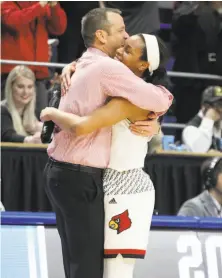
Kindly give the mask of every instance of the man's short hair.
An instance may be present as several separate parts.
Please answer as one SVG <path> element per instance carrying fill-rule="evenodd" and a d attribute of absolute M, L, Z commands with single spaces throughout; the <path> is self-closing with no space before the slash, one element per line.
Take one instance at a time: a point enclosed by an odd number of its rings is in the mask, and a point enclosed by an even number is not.
<path fill-rule="evenodd" d="M 107 18 L 107 13 L 112 13 L 121 14 L 121 11 L 117 9 L 107 8 L 95 8 L 87 13 L 82 19 L 81 33 L 86 47 L 87 48 L 93 45 L 95 38 L 95 34 L 97 30 L 104 30 L 108 32 L 111 25 Z"/>

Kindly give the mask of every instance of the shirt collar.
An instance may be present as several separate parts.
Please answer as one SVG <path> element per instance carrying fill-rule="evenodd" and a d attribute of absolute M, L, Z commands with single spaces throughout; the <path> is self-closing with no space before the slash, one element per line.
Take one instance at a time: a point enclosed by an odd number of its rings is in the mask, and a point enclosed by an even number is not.
<path fill-rule="evenodd" d="M 87 49 L 87 52 L 97 55 L 106 57 L 110 57 L 108 55 L 99 49 L 92 47 L 91 47 Z"/>
<path fill-rule="evenodd" d="M 221 211 L 222 210 L 222 206 L 220 204 L 209 192 L 208 190 L 208 193 L 212 200 L 214 204 L 216 209 L 218 210 L 216 211 Z"/>

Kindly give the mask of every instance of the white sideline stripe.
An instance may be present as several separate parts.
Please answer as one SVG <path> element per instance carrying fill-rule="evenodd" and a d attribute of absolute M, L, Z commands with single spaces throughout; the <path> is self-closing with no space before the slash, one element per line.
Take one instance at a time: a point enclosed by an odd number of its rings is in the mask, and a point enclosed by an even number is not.
<path fill-rule="evenodd" d="M 39 252 L 39 257 L 41 278 L 48 278 L 48 274 L 47 259 L 46 241 L 45 236 L 45 227 L 43 226 L 38 226 L 37 229 L 38 240 Z"/>
<path fill-rule="evenodd" d="M 36 261 L 35 248 L 35 239 L 33 233 L 34 230 L 32 229 L 27 228 L 27 232 L 28 246 L 28 252 L 29 270 L 29 277 L 32 278 L 38 278 L 37 275 Z"/>

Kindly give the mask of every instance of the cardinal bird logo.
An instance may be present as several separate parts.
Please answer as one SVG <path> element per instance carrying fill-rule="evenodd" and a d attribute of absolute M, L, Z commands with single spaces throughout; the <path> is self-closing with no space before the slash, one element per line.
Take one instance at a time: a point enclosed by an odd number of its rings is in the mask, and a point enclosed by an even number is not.
<path fill-rule="evenodd" d="M 130 228 L 132 223 L 130 217 L 129 219 L 129 214 L 128 210 L 125 210 L 124 212 L 115 216 L 113 216 L 109 222 L 109 228 L 115 230 L 117 230 L 117 234 L 119 234 L 124 231 Z"/>

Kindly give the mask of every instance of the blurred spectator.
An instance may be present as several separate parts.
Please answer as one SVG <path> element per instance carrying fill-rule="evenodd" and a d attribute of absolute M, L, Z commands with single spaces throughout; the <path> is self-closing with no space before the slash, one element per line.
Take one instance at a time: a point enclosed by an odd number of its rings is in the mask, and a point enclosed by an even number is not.
<path fill-rule="evenodd" d="M 36 98 L 35 85 L 35 77 L 33 72 L 28 68 L 24 66 L 16 66 L 9 74 L 6 81 L 5 92 L 6 99 L 1 102 L 1 142 L 14 142 L 37 143 L 41 143 L 40 138 L 40 132 L 42 128 L 42 123 L 38 121 L 35 115 L 35 102 Z"/>
<path fill-rule="evenodd" d="M 174 12 L 172 26 L 173 37 L 172 40 L 172 48 L 174 53 L 175 59 L 173 70 L 176 71 L 198 73 L 214 74 L 222 76 L 222 2 L 218 1 L 209 1 L 205 2 L 193 1 L 182 1 L 177 4 Z M 216 85 L 222 86 L 222 81 L 218 81 L 206 79 L 182 78 L 171 78 L 175 86 L 174 90 L 175 94 L 176 102 L 175 114 L 179 123 L 187 123 L 198 111 L 201 100 L 201 95 L 204 89 L 209 86 Z"/>
<path fill-rule="evenodd" d="M 216 86 L 214 87 L 210 87 L 206 89 L 203 93 L 202 101 L 202 105 L 201 109 L 197 115 L 189 122 L 187 126 L 183 131 L 183 141 L 190 150 L 194 152 L 208 152 L 209 150 L 222 151 L 222 138 L 221 140 L 222 134 L 222 87 Z"/>
<path fill-rule="evenodd" d="M 213 159 L 209 159 L 204 162 L 201 168 L 201 172 L 203 184 L 205 190 L 201 194 L 196 197 L 185 202 L 180 209 L 177 216 L 185 216 L 208 217 L 222 217 L 222 157 L 214 157 Z"/>
<path fill-rule="evenodd" d="M 66 15 L 62 8 L 60 6 L 57 1 L 33 1 L 35 2 L 27 1 L 4 1 L 1 6 L 2 37 L 1 54 L 2 59 L 18 60 L 33 61 L 46 62 L 50 61 L 48 43 L 48 33 L 56 35 L 60 35 L 65 31 L 67 22 Z M 41 110 L 48 105 L 45 80 L 49 77 L 48 67 L 30 66 L 30 67 L 34 72 L 36 77 L 37 97 L 37 115 L 39 115 Z M 15 65 L 9 65 L 3 64 L 2 67 L 1 83 L 2 93 L 4 88 L 5 82 L 9 73 Z"/>

